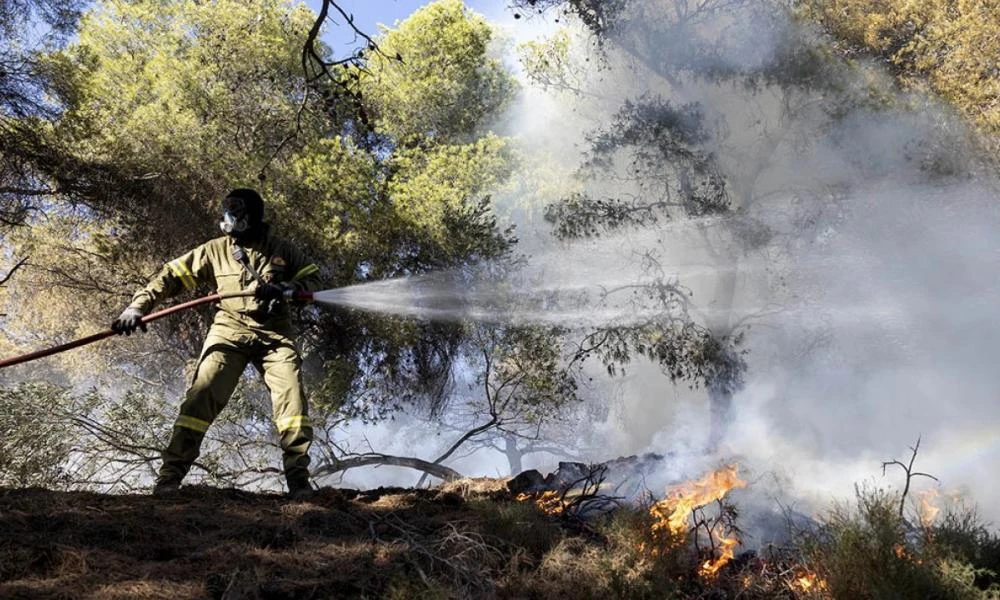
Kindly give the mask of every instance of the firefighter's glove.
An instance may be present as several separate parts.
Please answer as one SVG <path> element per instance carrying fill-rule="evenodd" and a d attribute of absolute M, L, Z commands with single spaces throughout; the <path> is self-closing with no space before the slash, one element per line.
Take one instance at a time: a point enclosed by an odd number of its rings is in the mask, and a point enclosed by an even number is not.
<path fill-rule="evenodd" d="M 254 297 L 266 304 L 283 300 L 285 290 L 281 286 L 271 283 L 267 283 L 257 287 L 254 292 Z"/>
<path fill-rule="evenodd" d="M 142 321 L 143 313 L 138 308 L 128 307 L 123 311 L 119 317 L 112 322 L 111 329 L 119 335 L 131 335 L 137 328 L 145 332 L 147 331 L 147 325 Z"/>

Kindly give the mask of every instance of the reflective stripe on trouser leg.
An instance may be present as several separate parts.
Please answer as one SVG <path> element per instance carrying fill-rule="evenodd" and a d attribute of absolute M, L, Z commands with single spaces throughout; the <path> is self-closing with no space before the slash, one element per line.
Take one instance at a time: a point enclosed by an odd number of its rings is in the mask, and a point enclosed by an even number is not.
<path fill-rule="evenodd" d="M 160 471 L 160 479 L 172 478 L 177 479 L 183 478 L 199 455 L 201 443 L 209 426 L 226 405 L 249 360 L 244 351 L 233 342 L 211 331 L 208 336 L 192 383 L 181 406 L 179 415 L 174 425 L 170 442 L 162 454 L 163 462 Z"/>
<path fill-rule="evenodd" d="M 310 460 L 308 453 L 313 437 L 313 431 L 308 418 L 308 406 L 302 389 L 300 368 L 301 360 L 293 345 L 281 344 L 268 351 L 261 362 L 265 383 L 271 394 L 275 422 L 279 432 L 280 442 L 283 452 L 283 465 L 286 478 L 299 480 L 308 478 L 308 467 Z"/>

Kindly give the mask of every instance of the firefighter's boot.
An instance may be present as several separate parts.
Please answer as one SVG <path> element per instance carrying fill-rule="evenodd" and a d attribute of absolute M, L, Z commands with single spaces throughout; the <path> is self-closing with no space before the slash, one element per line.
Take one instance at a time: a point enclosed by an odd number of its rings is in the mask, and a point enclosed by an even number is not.
<path fill-rule="evenodd" d="M 154 495 L 166 494 L 178 490 L 183 479 L 200 453 L 200 447 L 204 437 L 204 433 L 180 426 L 174 426 L 169 444 L 162 453 L 162 464 L 153 491 Z"/>
<path fill-rule="evenodd" d="M 161 476 L 157 478 L 157 480 L 151 493 L 156 496 L 161 496 L 173 494 L 175 492 L 179 491 L 180 487 L 180 480 L 169 478 L 165 478 Z"/>
<path fill-rule="evenodd" d="M 315 492 L 307 476 L 291 476 L 287 478 L 288 492 L 288 498 L 298 501 L 307 500 L 313 497 Z"/>

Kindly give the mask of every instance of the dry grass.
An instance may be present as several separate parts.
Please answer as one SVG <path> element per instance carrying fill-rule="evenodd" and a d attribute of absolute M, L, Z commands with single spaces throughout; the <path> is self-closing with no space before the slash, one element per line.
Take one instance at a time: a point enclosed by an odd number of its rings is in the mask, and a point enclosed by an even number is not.
<path fill-rule="evenodd" d="M 442 492 L 458 494 L 464 498 L 474 497 L 495 496 L 506 496 L 507 492 L 506 479 L 501 479 L 481 477 L 482 478 L 465 478 L 442 484 L 439 488 Z"/>
<path fill-rule="evenodd" d="M 385 489 L 366 491 L 323 489 L 309 502 L 291 502 L 280 496 L 202 487 L 187 488 L 168 498 L 56 492 L 38 489 L 0 490 L 0 598 L 273 598 L 493 596 L 496 579 L 508 570 L 513 559 L 543 552 L 558 539 L 558 528 L 540 523 L 546 519 L 527 507 L 485 499 L 502 489 L 501 483 L 473 482 L 468 488 L 431 490 Z M 508 540 L 523 531 L 532 550 L 524 550 Z"/>

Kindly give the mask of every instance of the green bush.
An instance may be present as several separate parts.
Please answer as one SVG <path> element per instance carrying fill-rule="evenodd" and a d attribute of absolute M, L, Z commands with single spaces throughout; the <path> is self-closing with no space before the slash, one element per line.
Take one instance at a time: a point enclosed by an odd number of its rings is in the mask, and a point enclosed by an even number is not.
<path fill-rule="evenodd" d="M 899 492 L 861 486 L 857 488 L 854 503 L 835 505 L 816 532 L 806 537 L 802 547 L 803 556 L 825 581 L 830 597 L 837 599 L 864 600 L 886 600 L 904 598 L 937 599 L 965 599 L 988 598 L 992 592 L 977 587 L 976 583 L 985 573 L 969 561 L 968 556 L 980 550 L 983 539 L 968 535 L 973 529 L 954 530 L 954 539 L 966 545 L 964 551 L 956 551 L 957 546 L 943 544 L 935 534 L 936 528 L 912 527 L 900 513 L 900 496 Z"/>
<path fill-rule="evenodd" d="M 64 389 L 47 383 L 21 383 L 13 387 L 0 390 L 0 487 L 23 487 L 36 486 L 54 488 L 64 487 L 72 479 L 66 465 L 74 444 L 75 438 L 73 430 L 68 427 L 64 416 L 67 412 L 71 414 L 83 408 L 84 400 L 75 398 Z"/>

